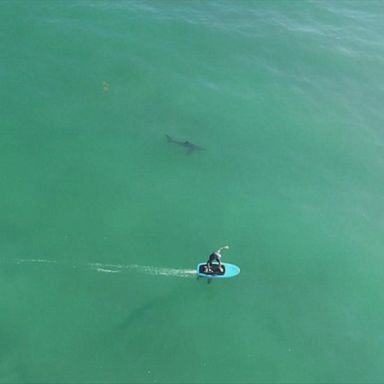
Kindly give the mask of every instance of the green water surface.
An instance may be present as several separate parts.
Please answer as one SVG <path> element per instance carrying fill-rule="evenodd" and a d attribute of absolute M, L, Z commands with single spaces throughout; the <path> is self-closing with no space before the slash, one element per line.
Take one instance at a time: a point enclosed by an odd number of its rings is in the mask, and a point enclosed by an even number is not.
<path fill-rule="evenodd" d="M 384 379 L 383 287 L 384 215 L 384 122 L 382 102 L 384 98 L 384 10 L 382 1 L 146 1 L 1 1 L 0 8 L 0 383 L 381 383 Z M 222 259 L 240 265 L 242 273 L 235 279 L 207 284 L 194 278 L 191 271 L 215 249 L 225 244 L 232 246 Z M 180 141 L 188 140 L 206 149 L 189 154 L 184 147 L 166 143 L 166 134 Z"/>

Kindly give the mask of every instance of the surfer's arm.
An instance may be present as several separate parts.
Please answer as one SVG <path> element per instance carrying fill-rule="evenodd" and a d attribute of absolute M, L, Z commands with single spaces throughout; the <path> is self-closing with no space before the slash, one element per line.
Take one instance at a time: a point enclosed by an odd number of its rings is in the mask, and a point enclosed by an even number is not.
<path fill-rule="evenodd" d="M 225 246 L 224 246 L 218 249 L 216 252 L 220 254 L 220 252 L 224 249 L 229 249 L 229 246 L 227 245 Z"/>

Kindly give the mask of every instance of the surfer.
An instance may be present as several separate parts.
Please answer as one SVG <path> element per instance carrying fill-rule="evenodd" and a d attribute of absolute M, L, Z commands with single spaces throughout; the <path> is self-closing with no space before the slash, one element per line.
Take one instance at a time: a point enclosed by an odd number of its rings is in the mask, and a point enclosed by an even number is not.
<path fill-rule="evenodd" d="M 222 273 L 223 272 L 223 268 L 221 262 L 221 251 L 224 249 L 229 249 L 229 247 L 230 246 L 226 245 L 211 253 L 205 267 L 205 272 L 208 273 L 214 273 L 215 271 L 213 267 L 215 265 L 212 263 L 217 262 L 218 264 L 218 269 L 219 273 Z"/>

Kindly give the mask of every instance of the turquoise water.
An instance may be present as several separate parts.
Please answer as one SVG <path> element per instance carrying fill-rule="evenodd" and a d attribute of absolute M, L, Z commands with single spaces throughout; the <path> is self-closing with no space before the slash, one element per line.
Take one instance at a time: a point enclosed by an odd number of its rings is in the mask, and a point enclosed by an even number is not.
<path fill-rule="evenodd" d="M 332 383 L 378 383 L 383 381 L 383 345 L 384 145 L 382 102 L 384 95 L 384 13 L 383 2 L 208 1 L 17 1 L 0 2 L 0 109 L 1 113 L 0 134 L 0 383 Z M 208 284 L 194 277 L 193 268 L 224 243 L 232 247 L 222 258 L 241 267 L 240 277 Z M 190 153 L 185 148 L 167 142 L 165 134 L 181 141 L 188 140 L 206 149 Z"/>

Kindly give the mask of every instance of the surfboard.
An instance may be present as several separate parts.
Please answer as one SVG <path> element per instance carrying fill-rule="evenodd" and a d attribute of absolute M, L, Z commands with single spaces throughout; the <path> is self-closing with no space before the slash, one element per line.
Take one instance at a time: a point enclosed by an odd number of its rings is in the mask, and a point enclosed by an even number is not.
<path fill-rule="evenodd" d="M 200 277 L 211 279 L 218 279 L 231 278 L 237 276 L 240 272 L 240 268 L 237 266 L 233 264 L 227 263 L 221 263 L 224 268 L 224 273 L 221 274 L 213 273 L 208 274 L 203 272 L 203 269 L 206 264 L 207 263 L 201 263 L 197 265 L 197 275 Z"/>

